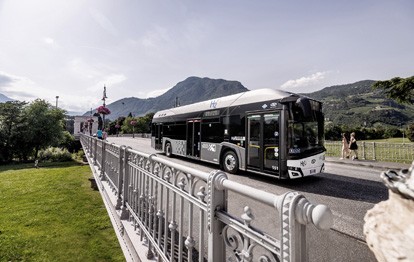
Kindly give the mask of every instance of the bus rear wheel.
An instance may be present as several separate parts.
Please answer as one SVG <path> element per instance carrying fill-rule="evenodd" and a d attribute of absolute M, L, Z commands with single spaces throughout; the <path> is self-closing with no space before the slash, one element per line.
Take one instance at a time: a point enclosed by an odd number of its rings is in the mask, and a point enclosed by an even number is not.
<path fill-rule="evenodd" d="M 172 157 L 172 147 L 170 142 L 167 142 L 165 146 L 165 153 L 167 157 Z"/>
<path fill-rule="evenodd" d="M 222 164 L 224 171 L 233 174 L 237 173 L 239 166 L 237 155 L 232 151 L 226 151 L 223 156 L 222 160 Z"/>

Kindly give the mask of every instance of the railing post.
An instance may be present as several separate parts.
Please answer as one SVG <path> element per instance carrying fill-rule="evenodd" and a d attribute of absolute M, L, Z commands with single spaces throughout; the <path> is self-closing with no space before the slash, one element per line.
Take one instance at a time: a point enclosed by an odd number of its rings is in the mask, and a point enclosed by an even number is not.
<path fill-rule="evenodd" d="M 97 140 L 99 139 L 94 139 L 94 147 L 92 147 L 93 151 L 93 164 L 96 165 L 97 161 L 96 162 L 97 158 Z"/>
<path fill-rule="evenodd" d="M 119 151 L 118 161 L 119 171 L 118 179 L 117 184 L 118 193 L 117 196 L 117 203 L 115 207 L 118 210 L 120 210 L 122 205 L 123 184 L 124 174 L 124 160 L 123 160 L 125 148 L 127 147 L 123 146 L 120 146 Z"/>
<path fill-rule="evenodd" d="M 102 181 L 105 180 L 106 180 L 105 175 L 105 169 L 106 153 L 106 143 L 102 140 L 101 139 L 102 147 L 102 152 L 101 167 L 101 171 L 100 176 Z"/>
<path fill-rule="evenodd" d="M 373 142 L 373 158 L 374 162 L 376 159 L 376 144 L 377 143 Z"/>
<path fill-rule="evenodd" d="M 225 245 L 224 240 L 222 236 L 222 232 L 224 225 L 221 221 L 216 218 L 216 211 L 221 210 L 227 211 L 226 197 L 227 193 L 224 189 L 223 185 L 223 181 L 227 180 L 226 174 L 221 171 L 217 170 L 211 172 L 208 179 L 207 184 L 208 188 L 207 203 L 207 212 L 208 246 L 208 257 L 210 261 L 225 261 Z"/>
<path fill-rule="evenodd" d="M 124 168 L 123 175 L 123 179 L 122 202 L 121 215 L 121 219 L 126 220 L 124 219 L 129 219 L 129 213 L 126 207 L 126 203 L 129 201 L 128 196 L 129 195 L 130 171 L 128 166 L 129 156 L 130 154 L 129 149 L 131 149 L 131 147 L 126 147 L 124 151 L 123 164 L 123 170 Z"/>
<path fill-rule="evenodd" d="M 311 223 L 315 225 L 319 229 L 329 229 L 333 223 L 333 217 L 329 208 L 324 205 L 313 205 L 302 195 L 296 192 L 288 192 L 282 196 L 276 204 L 276 206 L 280 213 L 281 219 L 281 262 L 299 261 L 307 262 L 309 258 L 308 255 L 308 243 L 306 240 L 306 224 Z"/>
<path fill-rule="evenodd" d="M 88 146 L 88 152 L 91 157 L 92 155 L 92 138 L 90 137 L 88 137 L 88 144 L 87 142 Z"/>
<path fill-rule="evenodd" d="M 365 160 L 366 159 L 365 150 L 365 143 L 363 140 L 362 145 L 362 159 Z"/>

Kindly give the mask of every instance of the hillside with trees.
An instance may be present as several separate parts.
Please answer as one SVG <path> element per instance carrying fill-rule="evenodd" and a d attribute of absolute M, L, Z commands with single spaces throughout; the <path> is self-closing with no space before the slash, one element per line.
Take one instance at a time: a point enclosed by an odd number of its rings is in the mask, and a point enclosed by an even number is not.
<path fill-rule="evenodd" d="M 335 140 L 339 139 L 342 132 L 350 132 L 355 131 L 360 139 L 376 139 L 394 137 L 401 137 L 403 131 L 408 138 L 412 136 L 412 130 L 414 115 L 414 105 L 411 103 L 402 103 L 394 97 L 390 97 L 389 92 L 382 88 L 375 88 L 374 84 L 378 82 L 371 80 L 365 80 L 350 84 L 327 87 L 316 92 L 304 94 L 323 102 L 323 111 L 325 115 L 325 137 L 329 140 Z"/>
<path fill-rule="evenodd" d="M 325 115 L 326 121 L 338 125 L 373 127 L 379 126 L 386 127 L 399 127 L 407 125 L 414 117 L 414 106 L 411 104 L 400 104 L 387 96 L 384 90 L 378 89 L 373 89 L 372 85 L 377 81 L 365 80 L 351 84 L 328 87 L 316 92 L 305 94 L 308 96 L 324 102 L 323 109 Z"/>

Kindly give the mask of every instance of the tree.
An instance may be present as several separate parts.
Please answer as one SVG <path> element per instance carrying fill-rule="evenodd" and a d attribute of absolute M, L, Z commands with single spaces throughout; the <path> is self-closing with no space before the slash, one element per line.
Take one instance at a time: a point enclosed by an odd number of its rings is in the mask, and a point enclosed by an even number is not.
<path fill-rule="evenodd" d="M 26 104 L 25 102 L 11 101 L 12 102 L 0 103 L 0 162 L 9 162 L 12 160 L 14 153 L 17 149 L 15 141 L 18 140 L 21 135 L 19 132 L 19 126 L 21 125 L 22 117 L 22 112 L 23 108 Z"/>
<path fill-rule="evenodd" d="M 380 89 L 384 90 L 386 95 L 390 98 L 395 100 L 400 103 L 414 104 L 414 76 L 406 78 L 395 77 L 390 80 L 382 81 L 378 81 L 374 83 L 372 87 L 375 89 Z"/>
<path fill-rule="evenodd" d="M 133 129 L 132 124 L 131 126 L 131 121 L 135 121 L 138 120 L 132 117 L 126 117 L 122 125 L 121 126 L 121 131 L 125 134 L 127 134 L 132 133 Z"/>
<path fill-rule="evenodd" d="M 154 115 L 154 113 L 149 113 L 144 116 L 145 117 L 141 117 L 138 119 L 137 128 L 137 132 L 140 133 L 149 133 L 151 129 L 151 125 L 152 119 Z"/>
<path fill-rule="evenodd" d="M 414 142 L 414 123 L 411 123 L 407 128 L 405 133 L 406 133 L 407 138 L 412 142 Z"/>
<path fill-rule="evenodd" d="M 384 131 L 383 139 L 384 138 L 389 138 L 398 137 L 402 137 L 402 133 L 401 130 L 396 127 L 386 127 Z"/>
<path fill-rule="evenodd" d="M 74 136 L 72 136 L 67 130 L 63 131 L 62 140 L 60 141 L 58 146 L 64 148 L 68 149 L 69 152 L 73 153 L 75 152 L 77 148 L 76 143 Z"/>
<path fill-rule="evenodd" d="M 57 146 L 63 139 L 63 134 L 65 123 L 64 124 L 65 111 L 55 107 L 45 101 L 46 100 L 37 99 L 24 109 L 23 114 L 26 125 L 25 130 L 26 136 L 23 136 L 27 139 L 26 143 L 34 149 L 34 157 L 37 158 L 38 150 L 47 148 L 49 146 Z"/>
<path fill-rule="evenodd" d="M 335 125 L 331 123 L 329 124 L 327 124 L 325 128 L 325 139 L 328 140 L 334 141 L 335 140 L 340 140 L 341 138 L 342 128 L 339 126 Z"/>

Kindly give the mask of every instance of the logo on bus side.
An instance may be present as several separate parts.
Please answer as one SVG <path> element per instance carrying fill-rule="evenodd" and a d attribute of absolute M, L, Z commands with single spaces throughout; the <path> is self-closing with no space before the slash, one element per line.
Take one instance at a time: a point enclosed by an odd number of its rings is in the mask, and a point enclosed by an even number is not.
<path fill-rule="evenodd" d="M 216 152 L 216 146 L 215 144 L 203 143 L 202 146 L 202 148 L 212 152 Z"/>
<path fill-rule="evenodd" d="M 210 107 L 211 108 L 216 108 L 217 106 L 218 101 L 216 100 L 211 100 Z"/>

